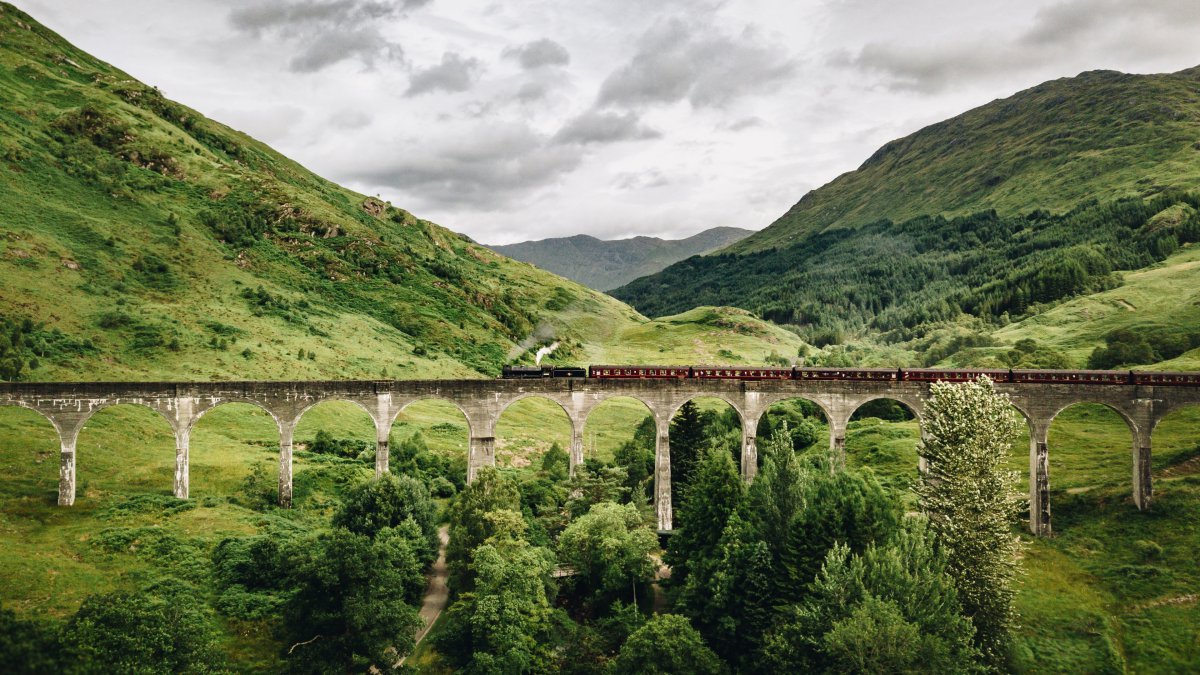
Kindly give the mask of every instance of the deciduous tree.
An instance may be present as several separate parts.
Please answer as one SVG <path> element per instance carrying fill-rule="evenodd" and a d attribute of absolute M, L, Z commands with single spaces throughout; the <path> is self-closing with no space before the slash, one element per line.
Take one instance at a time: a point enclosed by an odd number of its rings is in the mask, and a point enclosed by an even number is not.
<path fill-rule="evenodd" d="M 976 643 L 990 665 L 1000 669 L 1007 658 L 1010 630 L 1015 623 L 1014 588 L 1020 542 L 1011 530 L 1023 502 L 1016 490 L 1017 475 L 1003 467 L 1012 439 L 1020 427 L 1006 395 L 996 392 L 990 379 L 982 376 L 975 382 L 933 384 L 923 419 L 924 438 L 918 450 L 929 464 L 917 489 L 922 509 L 926 512 L 937 541 L 947 552 L 947 568 L 956 583 L 964 610 L 976 627 Z"/>

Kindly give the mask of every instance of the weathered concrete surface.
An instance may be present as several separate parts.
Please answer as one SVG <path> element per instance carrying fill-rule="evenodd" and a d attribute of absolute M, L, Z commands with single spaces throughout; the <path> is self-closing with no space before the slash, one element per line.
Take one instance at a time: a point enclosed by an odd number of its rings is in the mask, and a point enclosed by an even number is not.
<path fill-rule="evenodd" d="M 318 403 L 333 400 L 349 401 L 363 408 L 375 423 L 377 433 L 376 470 L 382 474 L 388 467 L 388 437 L 394 420 L 407 405 L 423 399 L 441 399 L 454 403 L 466 417 L 469 435 L 468 480 L 473 479 L 480 467 L 495 465 L 495 427 L 501 413 L 514 402 L 530 396 L 549 398 L 561 406 L 573 425 L 570 459 L 572 472 L 583 460 L 582 433 L 588 415 L 603 401 L 618 396 L 635 398 L 646 405 L 657 422 L 655 494 L 659 530 L 670 530 L 673 520 L 670 486 L 669 421 L 687 400 L 702 396 L 721 398 L 738 411 L 743 423 L 742 474 L 750 481 L 757 467 L 756 429 L 760 417 L 774 402 L 804 397 L 819 406 L 829 421 L 831 449 L 836 457 L 844 456 L 846 425 L 856 409 L 874 399 L 894 399 L 910 408 L 920 421 L 930 384 L 918 382 L 832 381 L 640 380 L 605 380 L 565 378 L 532 380 L 392 381 L 345 381 L 81 383 L 0 383 L 0 405 L 18 405 L 40 412 L 53 424 L 61 440 L 59 504 L 71 505 L 75 498 L 75 447 L 78 434 L 92 414 L 114 404 L 144 405 L 164 416 L 176 435 L 175 495 L 187 498 L 190 430 L 205 413 L 224 403 L 246 402 L 264 409 L 275 420 L 280 434 L 279 501 L 290 506 L 292 489 L 292 442 L 295 427 L 303 413 Z M 1132 494 L 1138 508 L 1148 509 L 1152 495 L 1150 471 L 1151 433 L 1159 420 L 1178 406 L 1200 403 L 1200 388 L 1186 387 L 1076 384 L 999 384 L 997 389 L 1007 394 L 1030 427 L 1030 527 L 1036 534 L 1050 533 L 1048 427 L 1056 415 L 1071 404 L 1090 402 L 1108 405 L 1126 421 L 1131 431 Z"/>

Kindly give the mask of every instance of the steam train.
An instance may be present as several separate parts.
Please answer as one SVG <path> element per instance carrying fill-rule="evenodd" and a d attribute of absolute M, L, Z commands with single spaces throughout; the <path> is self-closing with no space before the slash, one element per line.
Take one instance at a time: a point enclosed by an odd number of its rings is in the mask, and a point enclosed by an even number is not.
<path fill-rule="evenodd" d="M 1066 383 L 1075 384 L 1200 386 L 1200 372 L 1069 370 L 981 369 L 835 368 L 803 367 L 681 366 L 619 365 L 593 365 L 587 368 L 571 366 L 505 366 L 501 375 L 505 379 L 578 378 L 605 379 L 721 379 L 744 380 L 826 380 L 948 382 L 972 381 L 984 374 L 996 382 L 1013 383 Z"/>

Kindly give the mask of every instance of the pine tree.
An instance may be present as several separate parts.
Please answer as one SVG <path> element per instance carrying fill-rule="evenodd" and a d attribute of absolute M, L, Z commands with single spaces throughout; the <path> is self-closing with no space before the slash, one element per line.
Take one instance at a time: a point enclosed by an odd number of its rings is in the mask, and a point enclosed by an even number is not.
<path fill-rule="evenodd" d="M 783 554 L 793 518 L 804 506 L 802 490 L 803 471 L 793 450 L 791 437 L 785 425 L 777 430 L 761 448 L 764 458 L 763 468 L 749 489 L 747 498 L 752 516 L 761 539 L 765 541 L 771 550 L 773 564 L 778 565 Z"/>
<path fill-rule="evenodd" d="M 936 540 L 947 552 L 947 569 L 956 582 L 965 615 L 971 618 L 976 628 L 976 643 L 990 667 L 1003 668 L 1011 628 L 1015 625 L 1014 587 L 1020 543 L 1010 528 L 1019 514 L 1022 498 L 1016 491 L 1016 474 L 1003 468 L 1010 444 L 1019 427 L 1006 395 L 996 392 L 990 379 L 981 376 L 977 382 L 933 384 L 924 419 L 925 437 L 918 449 L 928 462 L 928 468 L 917 490 L 922 508 L 928 515 Z"/>
<path fill-rule="evenodd" d="M 691 568 L 714 558 L 719 540 L 730 517 L 740 505 L 744 495 L 744 484 L 733 461 L 727 453 L 710 450 L 704 456 L 676 511 L 675 534 L 670 538 L 664 560 L 672 567 L 671 586 L 682 587 L 686 581 Z"/>
<path fill-rule="evenodd" d="M 701 452 L 705 445 L 706 426 L 701 412 L 694 402 L 689 400 L 683 404 L 670 422 L 669 439 L 671 466 L 671 480 L 672 504 L 681 504 L 685 488 L 690 480 L 693 471 L 700 459 Z"/>

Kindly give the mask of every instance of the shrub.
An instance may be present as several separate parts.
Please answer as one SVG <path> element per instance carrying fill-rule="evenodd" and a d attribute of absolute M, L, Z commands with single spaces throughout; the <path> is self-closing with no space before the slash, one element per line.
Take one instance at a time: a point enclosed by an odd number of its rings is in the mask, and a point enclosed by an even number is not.
<path fill-rule="evenodd" d="M 414 523 L 423 539 L 423 544 L 417 549 L 421 559 L 428 564 L 436 558 L 439 545 L 434 505 L 425 486 L 419 480 L 405 476 L 399 477 L 389 474 L 384 474 L 368 481 L 356 485 L 346 496 L 340 509 L 334 514 L 333 525 L 354 533 L 374 537 L 382 530 L 399 526 L 410 520 Z"/>
<path fill-rule="evenodd" d="M 70 645 L 76 659 L 97 671 L 132 673 L 198 673 L 221 672 L 225 670 L 224 660 L 217 647 L 217 634 L 208 609 L 197 599 L 199 592 L 181 582 L 169 580 L 140 593 L 119 592 L 89 596 L 63 630 L 63 642 Z"/>

